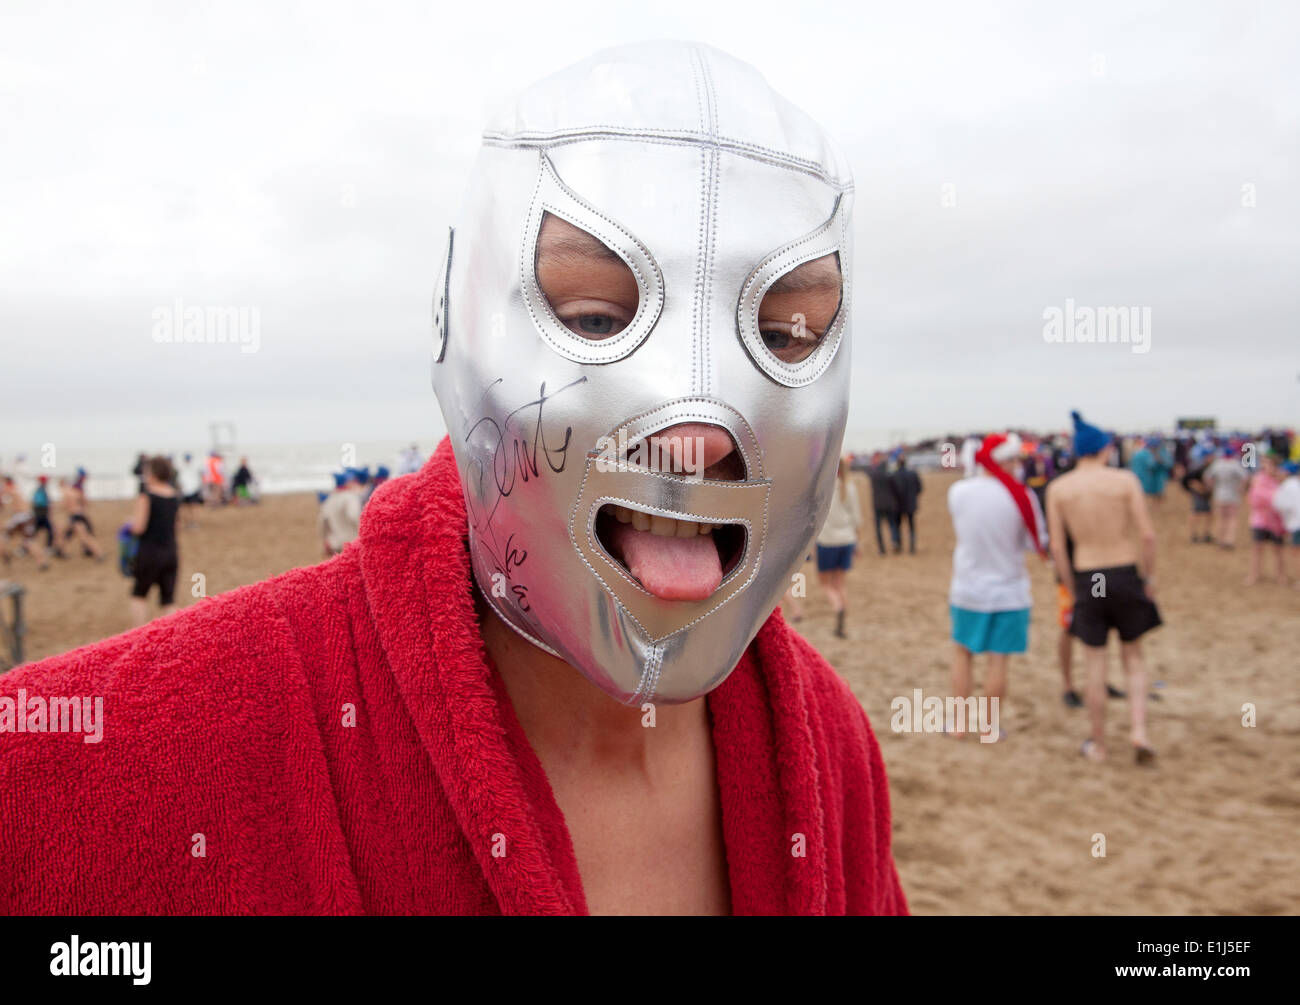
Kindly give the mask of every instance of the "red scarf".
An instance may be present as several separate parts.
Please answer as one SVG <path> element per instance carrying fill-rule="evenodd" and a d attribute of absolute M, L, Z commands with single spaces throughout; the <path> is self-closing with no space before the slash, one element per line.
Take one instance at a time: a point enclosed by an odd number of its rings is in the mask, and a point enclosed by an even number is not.
<path fill-rule="evenodd" d="M 976 460 L 1009 491 L 1030 534 L 1035 548 L 1041 557 L 1046 558 L 1046 553 L 1041 544 L 1035 513 L 1025 486 L 1008 474 L 992 457 L 992 452 L 1008 439 L 1004 434 L 994 434 L 987 437 L 976 454 Z"/>

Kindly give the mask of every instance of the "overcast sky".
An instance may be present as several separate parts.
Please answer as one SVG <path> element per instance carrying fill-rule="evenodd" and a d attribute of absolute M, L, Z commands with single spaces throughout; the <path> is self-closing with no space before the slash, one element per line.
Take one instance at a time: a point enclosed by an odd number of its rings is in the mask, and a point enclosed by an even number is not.
<path fill-rule="evenodd" d="M 487 111 L 528 83 L 609 44 L 660 36 L 704 40 L 760 67 L 774 87 L 822 122 L 846 150 L 857 180 L 854 396 L 849 430 L 952 430 L 1008 424 L 1062 427 L 1072 406 L 1110 427 L 1168 427 L 1177 415 L 1212 415 L 1232 424 L 1300 423 L 1300 6 L 1293 3 L 743 3 L 657 2 L 651 17 L 626 4 L 577 2 L 61 4 L 4 0 L 0 29 L 0 457 L 44 444 L 174 446 L 205 440 L 209 420 L 235 420 L 243 443 L 428 438 L 442 428 L 429 384 L 430 303 L 433 278 Z M 156 344 L 153 311 L 175 302 L 258 308 L 261 348 Z M 1152 346 L 1050 344 L 1043 338 L 1045 308 L 1076 305 L 1149 307 Z"/>

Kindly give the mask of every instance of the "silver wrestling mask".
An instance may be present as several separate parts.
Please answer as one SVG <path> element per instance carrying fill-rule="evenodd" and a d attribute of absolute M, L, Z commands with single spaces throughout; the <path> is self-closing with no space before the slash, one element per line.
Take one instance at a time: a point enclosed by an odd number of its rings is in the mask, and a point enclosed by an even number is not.
<path fill-rule="evenodd" d="M 815 122 L 773 92 L 755 69 L 705 45 L 657 41 L 606 50 L 529 88 L 485 133 L 461 216 L 451 232 L 435 297 L 433 383 L 453 446 L 466 501 L 474 576 L 487 602 L 518 634 L 567 662 L 621 703 L 684 702 L 705 695 L 727 677 L 800 568 L 828 509 L 846 421 L 850 372 L 851 176 L 843 156 Z M 539 285 L 536 245 L 548 213 L 595 237 L 630 269 L 640 295 L 635 313 L 617 333 L 588 335 L 561 321 Z M 839 307 L 818 339 L 805 338 L 798 360 L 758 324 L 763 297 L 790 270 L 826 256 L 839 256 Z M 720 477 L 690 466 L 690 434 L 705 426 L 713 441 L 724 430 L 732 452 Z M 648 445 L 663 433 L 658 445 L 677 465 L 654 464 Z M 667 444 L 678 431 L 685 435 L 678 454 Z"/>

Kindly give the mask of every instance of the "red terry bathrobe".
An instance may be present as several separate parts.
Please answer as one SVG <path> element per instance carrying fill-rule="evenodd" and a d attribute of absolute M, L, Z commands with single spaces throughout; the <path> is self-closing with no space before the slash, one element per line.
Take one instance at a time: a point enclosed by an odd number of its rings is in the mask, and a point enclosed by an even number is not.
<path fill-rule="evenodd" d="M 464 503 L 450 446 L 446 440 L 420 473 L 388 483 L 366 505 L 359 539 L 332 561 L 212 598 L 148 626 L 0 676 L 0 696 L 104 696 L 102 742 L 84 743 L 82 734 L 0 732 L 0 913 L 157 914 L 313 913 L 572 914 L 587 911 L 569 833 L 543 771 L 485 654 L 474 609 Z M 774 613 L 725 683 L 709 695 L 733 910 L 741 914 L 906 913 L 891 853 L 888 790 L 880 752 L 859 703 L 824 660 Z"/>

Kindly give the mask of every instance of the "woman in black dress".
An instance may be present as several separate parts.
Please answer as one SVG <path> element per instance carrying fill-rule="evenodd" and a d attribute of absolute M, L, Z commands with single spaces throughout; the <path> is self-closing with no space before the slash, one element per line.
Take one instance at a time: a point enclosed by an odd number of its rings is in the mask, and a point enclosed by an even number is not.
<path fill-rule="evenodd" d="M 159 587 L 161 613 L 165 614 L 173 603 L 178 565 L 178 552 L 176 536 L 176 518 L 180 501 L 178 492 L 172 484 L 172 464 L 166 457 L 156 456 L 149 459 L 143 467 L 144 491 L 138 496 L 130 526 L 139 539 L 131 604 L 132 621 L 137 627 L 150 621 L 148 593 L 155 584 Z"/>

